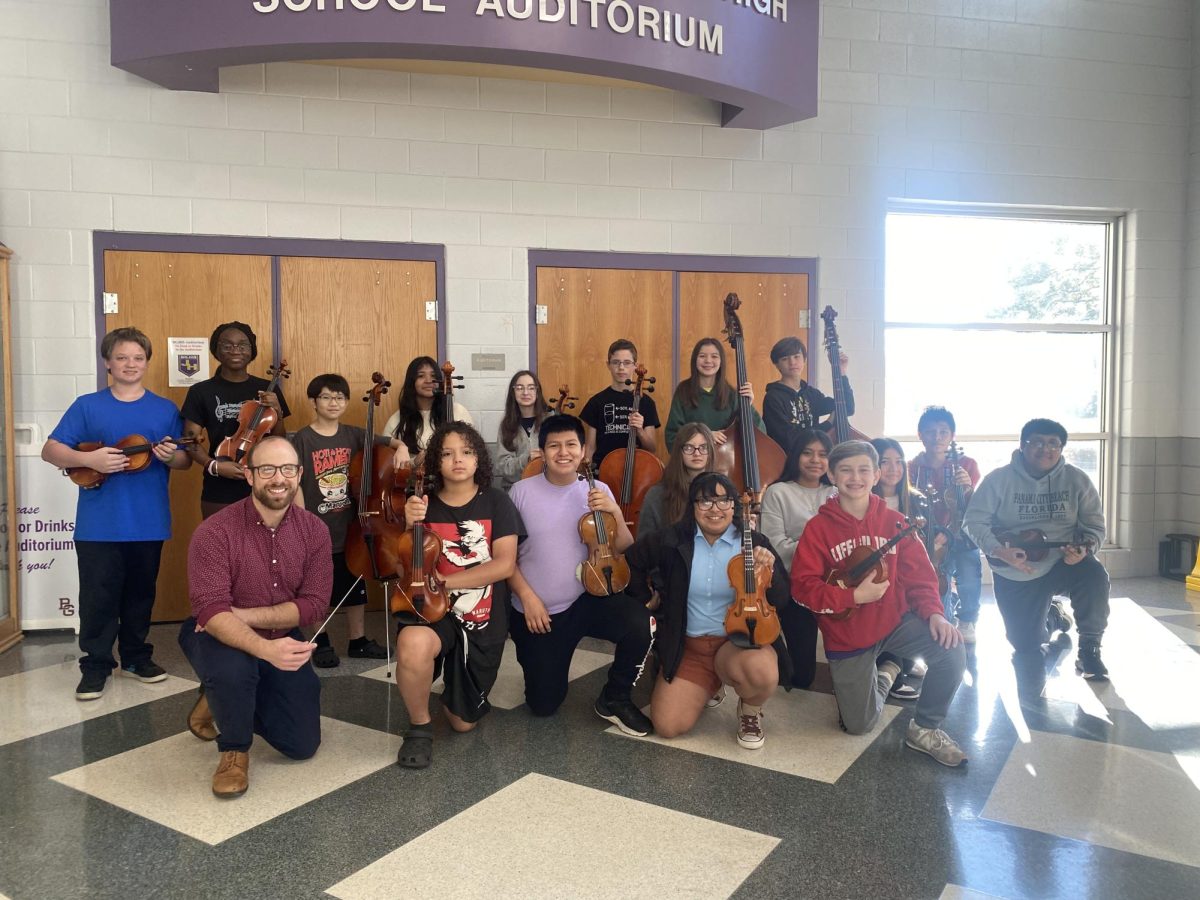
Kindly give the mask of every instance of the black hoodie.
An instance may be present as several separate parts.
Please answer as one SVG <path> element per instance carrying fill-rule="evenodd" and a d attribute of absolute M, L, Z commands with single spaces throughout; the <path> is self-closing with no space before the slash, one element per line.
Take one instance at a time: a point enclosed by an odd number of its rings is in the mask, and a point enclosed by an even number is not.
<path fill-rule="evenodd" d="M 763 419 L 768 435 L 789 452 L 792 436 L 800 430 L 816 426 L 822 417 L 831 415 L 834 411 L 834 400 L 803 380 L 799 390 L 793 390 L 781 381 L 767 384 L 763 404 Z M 843 389 L 846 397 L 847 415 L 852 415 L 855 409 L 854 396 L 847 377 L 843 376 Z"/>

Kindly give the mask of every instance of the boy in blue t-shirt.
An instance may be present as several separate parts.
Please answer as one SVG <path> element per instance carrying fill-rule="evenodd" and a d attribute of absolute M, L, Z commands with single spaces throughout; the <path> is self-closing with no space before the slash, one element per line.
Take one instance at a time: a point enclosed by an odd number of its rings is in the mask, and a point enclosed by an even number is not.
<path fill-rule="evenodd" d="M 188 468 L 191 458 L 172 441 L 183 427 L 179 412 L 169 400 L 155 395 L 142 385 L 153 349 L 147 336 L 133 327 L 115 329 L 102 339 L 101 353 L 112 382 L 108 388 L 76 398 L 42 447 L 42 459 L 61 468 L 88 467 L 108 477 L 93 489 L 80 489 L 74 535 L 80 578 L 80 665 L 82 676 L 75 693 L 78 700 L 95 700 L 103 694 L 110 672 L 116 667 L 112 644 L 117 643 L 122 668 L 145 683 L 165 680 L 166 672 L 152 661 L 153 646 L 147 642 L 162 546 L 171 533 L 167 470 Z M 148 465 L 131 472 L 131 457 L 112 446 L 130 435 L 139 435 L 152 443 Z M 98 442 L 102 447 L 84 452 L 74 448 L 86 442 Z"/>

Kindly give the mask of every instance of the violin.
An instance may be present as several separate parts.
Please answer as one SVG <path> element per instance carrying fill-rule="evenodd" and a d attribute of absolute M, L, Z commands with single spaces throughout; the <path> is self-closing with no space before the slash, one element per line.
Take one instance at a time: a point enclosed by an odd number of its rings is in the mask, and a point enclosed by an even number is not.
<path fill-rule="evenodd" d="M 1081 533 L 1077 534 L 1075 540 L 1067 541 L 1048 541 L 1044 532 L 1038 529 L 1029 529 L 1014 532 L 1008 531 L 995 533 L 995 537 L 1006 547 L 1024 550 L 1026 562 L 1039 562 L 1045 559 L 1051 549 L 1073 547 L 1089 551 L 1096 549 L 1094 539 Z M 988 561 L 991 566 L 999 568 L 1007 567 L 1008 563 L 998 558 L 989 556 Z"/>
<path fill-rule="evenodd" d="M 547 406 L 555 412 L 561 414 L 566 410 L 575 409 L 578 398 L 574 396 L 569 396 L 570 390 L 567 384 L 562 384 L 558 390 L 559 394 L 557 399 L 546 398 Z M 539 457 L 528 462 L 522 471 L 521 479 L 541 474 L 544 469 L 544 460 Z"/>
<path fill-rule="evenodd" d="M 866 434 L 850 426 L 847 411 L 846 383 L 841 366 L 841 348 L 834 321 L 838 315 L 832 306 L 827 306 L 821 315 L 824 325 L 824 341 L 830 363 L 833 382 L 834 411 L 831 419 L 827 426 L 835 444 L 851 440 L 870 441 Z"/>
<path fill-rule="evenodd" d="M 592 510 L 580 518 L 578 528 L 581 540 L 587 547 L 587 557 L 580 567 L 580 579 L 586 591 L 595 596 L 608 596 L 624 590 L 631 581 L 629 565 L 622 554 L 616 552 L 612 544 L 618 533 L 618 524 L 614 515 L 606 511 Z M 596 489 L 594 463 L 586 467 L 586 477 L 591 491 Z"/>
<path fill-rule="evenodd" d="M 935 506 L 940 506 L 944 522 L 951 536 L 961 533 L 967 502 L 965 487 L 957 483 L 957 476 L 961 454 L 958 449 L 956 442 L 952 441 L 947 453 L 952 481 L 940 494 L 930 493 Z"/>
<path fill-rule="evenodd" d="M 605 456 L 599 469 L 599 478 L 610 487 L 621 507 L 623 517 L 635 535 L 645 495 L 653 485 L 661 480 L 664 470 L 664 463 L 654 454 L 638 448 L 636 430 L 630 425 L 626 448 L 612 451 Z M 625 385 L 632 385 L 630 414 L 639 412 L 642 393 L 653 393 L 655 378 L 647 376 L 647 368 L 643 365 L 638 365 L 635 370 L 635 378 L 626 380 Z"/>
<path fill-rule="evenodd" d="M 394 470 L 392 452 L 379 453 L 374 443 L 374 412 L 392 384 L 376 371 L 372 376 L 372 386 L 363 399 L 367 406 L 364 449 L 351 460 L 349 475 L 351 492 L 357 501 L 356 517 L 349 524 L 345 547 L 347 566 L 351 572 L 362 577 L 384 581 L 395 577 L 401 568 L 398 546 L 400 536 L 405 533 L 403 513 L 404 499 L 403 490 L 397 488 L 397 474 Z"/>
<path fill-rule="evenodd" d="M 871 578 L 875 584 L 882 583 L 888 580 L 888 572 L 884 559 L 888 552 L 904 538 L 925 527 L 927 521 L 923 516 L 906 518 L 906 525 L 898 524 L 898 533 L 877 549 L 873 550 L 865 546 L 855 547 L 845 559 L 841 560 L 839 567 L 833 569 L 825 578 L 826 583 L 842 588 L 854 588 Z M 858 607 L 852 607 L 839 613 L 829 614 L 830 619 L 845 619 L 856 611 Z"/>
<path fill-rule="evenodd" d="M 435 569 L 441 554 L 441 540 L 422 522 L 413 522 L 410 529 L 399 536 L 396 552 L 402 566 L 389 601 L 389 609 L 394 613 L 400 612 L 412 614 L 429 625 L 443 619 L 451 607 L 448 590 Z M 412 470 L 409 485 L 409 496 L 419 496 L 429 491 L 423 467 L 419 466 Z"/>
<path fill-rule="evenodd" d="M 230 460 L 240 463 L 254 445 L 272 431 L 279 419 L 279 412 L 267 406 L 260 400 L 251 400 L 243 403 L 239 410 L 237 430 L 234 434 L 222 440 L 212 455 L 217 460 Z M 274 378 L 264 393 L 277 393 L 281 379 L 290 378 L 290 371 L 286 360 L 282 360 L 277 368 L 269 368 L 266 372 Z"/>
<path fill-rule="evenodd" d="M 786 453 L 780 445 L 768 436 L 758 433 L 754 425 L 752 405 L 738 394 L 738 417 L 722 431 L 727 437 L 726 442 L 717 446 L 715 470 L 723 473 L 733 481 L 739 492 L 750 492 L 756 510 L 761 500 L 764 481 L 769 484 L 777 480 L 782 473 L 786 462 Z M 738 388 L 748 381 L 744 334 L 737 310 L 742 305 L 738 295 L 730 292 L 724 300 L 724 332 L 734 352 Z"/>
<path fill-rule="evenodd" d="M 727 611 L 724 621 L 726 632 L 735 643 L 745 643 L 752 647 L 770 646 L 780 636 L 781 626 L 778 614 L 765 595 L 772 582 L 774 572 L 770 569 L 760 570 L 755 564 L 750 522 L 753 499 L 749 490 L 742 493 L 742 548 L 740 554 L 732 558 L 727 565 L 727 574 L 734 591 L 734 599 Z"/>
<path fill-rule="evenodd" d="M 130 473 L 142 471 L 148 467 L 153 457 L 153 448 L 158 444 L 170 441 L 179 446 L 197 444 L 200 439 L 196 437 L 173 437 L 154 442 L 149 441 L 141 435 L 131 434 L 111 445 L 105 445 L 100 442 L 82 442 L 74 448 L 82 452 L 89 452 L 108 446 L 121 451 L 129 460 L 129 466 L 117 473 L 105 473 L 85 466 L 69 467 L 62 470 L 62 474 L 82 489 L 89 490 L 99 488 L 111 474 Z"/>

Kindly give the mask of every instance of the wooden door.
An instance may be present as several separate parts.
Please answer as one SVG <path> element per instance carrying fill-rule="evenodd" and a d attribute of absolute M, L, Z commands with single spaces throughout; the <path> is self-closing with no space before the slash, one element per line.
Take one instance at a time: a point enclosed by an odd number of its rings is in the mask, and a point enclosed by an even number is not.
<path fill-rule="evenodd" d="M 425 302 L 437 299 L 435 263 L 410 261 L 287 257 L 280 259 L 281 326 L 282 351 L 294 375 L 284 384 L 284 393 L 292 414 L 286 422 L 291 433 L 311 422 L 314 410 L 306 395 L 308 381 L 321 373 L 341 373 L 351 386 L 350 402 L 343 422 L 364 426 L 367 408 L 361 400 L 371 383 L 372 372 L 379 371 L 394 385 L 375 414 L 377 431 L 397 408 L 405 370 L 413 357 L 424 355 L 438 358 L 436 321 L 425 319 Z"/>
<path fill-rule="evenodd" d="M 539 267 L 537 271 L 537 304 L 546 307 L 547 324 L 538 326 L 536 368 L 545 391 L 553 396 L 558 385 L 567 384 L 579 401 L 574 413 L 579 414 L 588 398 L 612 384 L 607 364 L 607 347 L 615 340 L 626 337 L 638 347 L 638 361 L 646 365 L 649 375 L 657 380 L 652 394 L 664 426 L 670 405 L 673 374 L 673 272 L 656 270 L 588 269 Z M 660 428 L 659 453 L 665 459 L 665 442 Z"/>
<path fill-rule="evenodd" d="M 788 335 L 799 337 L 813 354 L 808 338 L 809 323 L 808 276 L 803 274 L 707 273 L 684 272 L 680 274 L 680 330 L 678 341 L 681 379 L 688 377 L 691 356 L 695 343 L 705 337 L 720 339 L 726 351 L 726 372 L 731 384 L 737 379 L 732 350 L 724 335 L 724 300 L 728 293 L 736 293 L 742 302 L 738 315 L 743 328 L 748 374 L 755 391 L 755 408 L 761 413 L 766 384 L 779 379 L 778 371 L 770 360 L 770 350 L 776 341 Z"/>
<path fill-rule="evenodd" d="M 371 374 L 379 370 L 393 385 L 375 413 L 375 427 L 378 432 L 397 407 L 405 370 L 413 357 L 425 355 L 438 359 L 436 320 L 426 320 L 425 303 L 436 299 L 436 267 L 432 262 L 322 258 L 280 258 L 281 344 L 294 376 L 284 384 L 284 393 L 292 413 L 288 420 L 288 432 L 295 432 L 313 420 L 313 408 L 307 397 L 307 382 L 321 373 L 339 373 L 348 380 L 352 392 L 343 422 L 365 426 L 366 404 L 361 402 L 371 384 Z M 382 588 L 372 583 L 368 585 L 369 609 L 383 608 Z"/>
<path fill-rule="evenodd" d="M 249 324 L 257 334 L 258 354 L 250 373 L 263 376 L 272 359 L 271 284 L 271 258 L 263 256 L 111 251 L 105 252 L 105 291 L 118 293 L 118 312 L 105 317 L 106 330 L 128 326 L 138 327 L 150 338 L 154 352 L 145 382 L 147 388 L 182 407 L 187 388 L 168 388 L 167 337 L 203 337 L 206 342 L 216 325 L 235 319 Z M 170 488 L 173 538 L 164 545 L 153 622 L 184 620 L 190 614 L 186 565 L 188 542 L 200 520 L 201 469 L 193 465 L 187 471 L 171 473 Z M 210 358 L 210 371 L 215 371 L 216 361 Z"/>

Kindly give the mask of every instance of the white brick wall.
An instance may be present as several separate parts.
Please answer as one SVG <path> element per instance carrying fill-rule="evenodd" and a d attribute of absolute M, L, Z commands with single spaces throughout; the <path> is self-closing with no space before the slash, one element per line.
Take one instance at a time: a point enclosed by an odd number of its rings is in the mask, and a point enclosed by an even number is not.
<path fill-rule="evenodd" d="M 53 17 L 31 0 L 0 0 L 0 239 L 13 246 L 17 417 L 49 424 L 91 380 L 93 326 L 90 230 L 94 228 L 431 242 L 447 244 L 450 354 L 455 359 L 485 350 L 507 353 L 509 373 L 526 365 L 526 247 L 655 252 L 819 255 L 822 302 L 840 307 L 843 342 L 855 353 L 860 424 L 870 432 L 882 423 L 882 360 L 874 359 L 883 309 L 883 215 L 890 197 L 1031 205 L 1071 205 L 1128 211 L 1123 435 L 1144 437 L 1200 436 L 1200 391 L 1200 363 L 1181 343 L 1200 332 L 1200 203 L 1186 204 L 1187 189 L 1200 201 L 1200 78 L 1188 0 L 825 0 L 822 10 L 820 114 L 809 121 L 764 132 L 722 129 L 714 102 L 662 91 L 286 64 L 226 69 L 220 94 L 171 93 L 108 66 L 106 3 L 61 4 Z M 495 428 L 506 376 L 474 384 L 468 402 L 486 428 Z M 1136 549 L 1129 571 L 1146 570 L 1146 548 Z"/>

